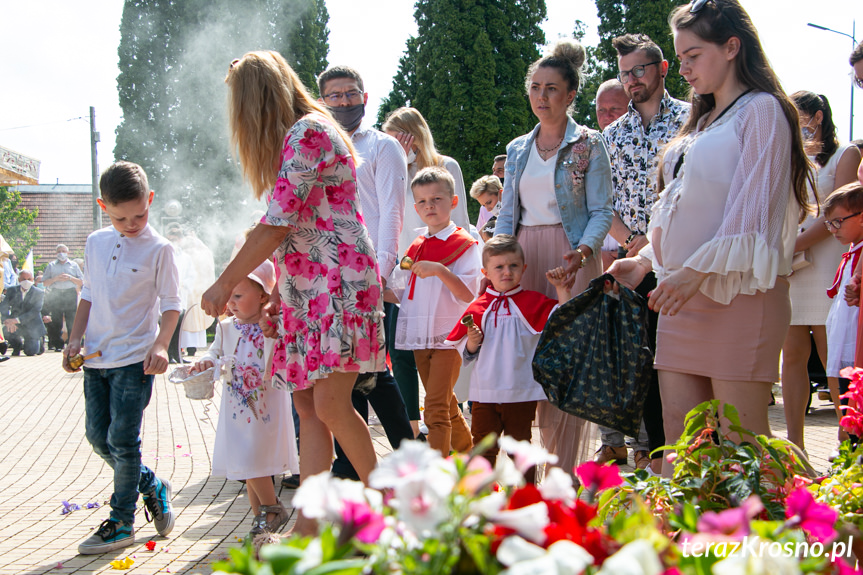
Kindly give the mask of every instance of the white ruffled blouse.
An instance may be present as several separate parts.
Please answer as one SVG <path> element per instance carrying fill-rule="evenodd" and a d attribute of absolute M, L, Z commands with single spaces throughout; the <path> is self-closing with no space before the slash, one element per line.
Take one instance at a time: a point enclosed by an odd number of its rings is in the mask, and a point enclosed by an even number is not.
<path fill-rule="evenodd" d="M 672 144 L 663 159 L 663 178 L 667 184 L 653 208 L 648 233 L 651 243 L 639 252 L 651 260 L 659 282 L 674 271 L 686 267 L 709 274 L 700 289 L 703 294 L 720 304 L 728 304 L 738 294 L 750 295 L 773 288 L 776 278 L 790 274 L 800 208 L 794 197 L 791 173 L 791 131 L 780 104 L 773 96 L 761 92 L 745 94 L 721 117 L 704 129 L 700 123 L 696 131 Z M 674 173 L 682 155 L 677 177 Z"/>

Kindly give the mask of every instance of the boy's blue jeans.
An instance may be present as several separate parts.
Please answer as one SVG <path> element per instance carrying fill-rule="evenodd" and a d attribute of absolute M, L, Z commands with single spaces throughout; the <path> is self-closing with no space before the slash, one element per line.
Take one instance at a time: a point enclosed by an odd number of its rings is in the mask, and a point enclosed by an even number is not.
<path fill-rule="evenodd" d="M 85 422 L 86 436 L 96 453 L 103 458 L 114 471 L 114 492 L 110 500 L 112 519 L 133 524 L 139 491 L 145 493 L 155 488 L 156 480 L 154 472 L 142 464 L 140 434 L 144 410 L 151 398 L 154 376 L 144 374 L 143 361 L 135 364 L 117 368 L 102 369 L 84 368 L 84 385 L 86 418 Z"/>

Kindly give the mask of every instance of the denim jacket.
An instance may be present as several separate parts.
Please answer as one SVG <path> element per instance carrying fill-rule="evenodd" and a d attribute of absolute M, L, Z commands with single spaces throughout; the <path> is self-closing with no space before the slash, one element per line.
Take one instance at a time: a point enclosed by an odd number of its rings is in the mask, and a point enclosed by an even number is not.
<path fill-rule="evenodd" d="M 589 246 L 597 255 L 611 226 L 613 216 L 611 167 L 607 150 L 601 133 L 578 125 L 572 118 L 568 117 L 564 140 L 558 152 L 554 178 L 556 198 L 564 231 L 573 249 L 583 244 Z M 495 233 L 517 234 L 521 210 L 518 186 L 540 127 L 539 123 L 531 133 L 518 137 L 507 146 L 507 159 L 505 165 L 505 184 L 502 208 L 495 227 Z"/>

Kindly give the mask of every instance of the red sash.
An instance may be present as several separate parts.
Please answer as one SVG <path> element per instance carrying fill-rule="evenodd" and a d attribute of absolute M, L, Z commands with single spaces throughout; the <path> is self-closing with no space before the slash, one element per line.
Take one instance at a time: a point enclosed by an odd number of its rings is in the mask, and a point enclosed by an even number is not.
<path fill-rule="evenodd" d="M 471 247 L 478 242 L 470 234 L 460 227 L 456 228 L 445 241 L 438 238 L 420 236 L 412 242 L 405 255 L 415 262 L 422 261 L 432 261 L 448 266 L 457 260 Z M 412 272 L 409 279 L 409 292 L 408 299 L 413 299 L 416 277 Z"/>
<path fill-rule="evenodd" d="M 863 241 L 854 246 L 847 252 L 843 254 L 832 285 L 827 291 L 827 295 L 832 299 L 837 295 L 840 287 L 844 270 L 850 260 L 852 267 L 852 274 L 856 267 L 861 255 L 861 247 L 863 247 Z"/>
<path fill-rule="evenodd" d="M 469 314 L 474 318 L 474 323 L 482 329 L 486 326 L 483 323 L 484 318 L 493 314 L 496 327 L 497 315 L 502 307 L 512 315 L 511 302 L 517 308 L 523 318 L 535 332 L 541 332 L 544 328 L 550 314 L 558 302 L 536 291 L 524 290 L 520 285 L 504 293 L 497 292 L 490 287 L 478 298 L 468 306 L 465 315 Z M 459 322 L 450 333 L 447 340 L 453 343 L 459 341 L 467 335 L 467 326 Z"/>

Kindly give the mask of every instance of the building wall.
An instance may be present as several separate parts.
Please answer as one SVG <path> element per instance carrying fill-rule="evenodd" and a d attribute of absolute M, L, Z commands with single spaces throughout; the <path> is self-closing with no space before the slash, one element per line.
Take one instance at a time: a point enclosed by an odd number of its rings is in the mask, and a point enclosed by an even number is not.
<path fill-rule="evenodd" d="M 34 250 L 34 265 L 38 266 L 52 261 L 55 257 L 56 244 L 67 244 L 72 258 L 83 257 L 84 249 L 87 236 L 93 231 L 91 185 L 23 185 L 18 187 L 24 206 L 29 209 L 38 208 L 39 213 L 35 223 L 40 232 L 40 238 Z"/>

